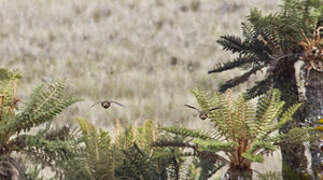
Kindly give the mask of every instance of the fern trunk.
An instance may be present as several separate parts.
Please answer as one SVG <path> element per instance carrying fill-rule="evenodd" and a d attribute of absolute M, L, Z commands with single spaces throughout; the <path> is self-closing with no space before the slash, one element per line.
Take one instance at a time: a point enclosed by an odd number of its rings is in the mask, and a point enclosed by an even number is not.
<path fill-rule="evenodd" d="M 253 173 L 251 168 L 249 167 L 244 168 L 238 167 L 231 167 L 227 170 L 226 175 L 226 179 L 229 180 L 252 180 L 252 177 Z"/>
<path fill-rule="evenodd" d="M 307 120 L 314 126 L 318 126 L 319 124 L 318 120 L 323 117 L 323 72 L 315 71 L 313 70 L 309 72 L 309 75 L 307 80 L 308 84 L 306 87 L 306 94 L 305 92 L 306 100 Z M 319 147 L 320 143 L 318 139 L 317 141 L 311 143 L 310 148 L 312 159 L 312 167 L 311 167 L 314 174 L 314 178 L 315 180 L 319 179 L 318 175 L 321 173 L 320 158 L 321 156 L 322 158 L 322 153 Z"/>
<path fill-rule="evenodd" d="M 284 144 L 280 145 L 282 156 L 282 175 L 284 179 L 293 179 L 297 180 L 297 179 L 301 180 L 305 179 L 308 175 L 307 168 L 308 161 L 305 155 L 305 145 Z M 284 111 L 289 107 L 299 101 L 298 98 L 297 82 L 295 76 L 295 71 L 294 64 L 286 61 L 279 61 L 281 62 L 277 65 L 283 68 L 277 70 L 280 72 L 273 72 L 279 75 L 273 80 L 274 88 L 281 90 L 281 99 L 285 101 L 286 103 L 282 111 Z M 295 127 L 299 126 L 300 123 L 304 122 L 304 118 L 305 118 L 303 110 L 298 110 L 294 115 L 294 121 L 291 121 L 281 128 L 279 132 L 287 133 L 291 129 Z"/>

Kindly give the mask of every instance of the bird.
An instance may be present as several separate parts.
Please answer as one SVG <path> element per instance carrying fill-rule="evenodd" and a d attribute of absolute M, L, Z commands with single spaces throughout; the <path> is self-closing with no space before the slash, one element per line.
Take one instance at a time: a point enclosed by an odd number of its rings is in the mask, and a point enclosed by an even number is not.
<path fill-rule="evenodd" d="M 221 109 L 221 107 L 217 107 L 209 109 L 205 111 L 202 111 L 195 107 L 187 104 L 183 105 L 185 106 L 192 109 L 196 110 L 199 114 L 199 118 L 202 120 L 204 120 L 208 118 L 208 114 L 209 112 L 217 109 Z"/>
<path fill-rule="evenodd" d="M 97 102 L 90 107 L 91 108 L 97 105 L 97 104 L 101 104 L 101 105 L 104 109 L 108 109 L 111 105 L 113 103 L 118 105 L 122 107 L 124 107 L 124 105 L 116 101 L 112 100 L 105 100 Z"/>

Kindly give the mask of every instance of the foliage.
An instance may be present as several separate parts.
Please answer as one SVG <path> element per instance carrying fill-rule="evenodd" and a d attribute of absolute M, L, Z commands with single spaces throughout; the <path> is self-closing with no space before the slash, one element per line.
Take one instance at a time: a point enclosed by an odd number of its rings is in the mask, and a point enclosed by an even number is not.
<path fill-rule="evenodd" d="M 281 173 L 277 172 L 269 171 L 264 173 L 260 173 L 256 176 L 261 180 L 283 180 L 281 176 Z"/>
<path fill-rule="evenodd" d="M 0 153 L 1 161 L 0 159 L 1 178 L 9 178 L 15 176 L 22 179 L 26 176 L 24 171 L 25 169 L 22 163 L 11 157 L 12 152 L 16 152 L 26 156 L 27 157 L 41 163 L 45 166 L 49 166 L 53 167 L 53 163 L 69 158 L 72 152 L 73 144 L 69 137 L 69 128 L 64 127 L 54 130 L 50 125 L 54 118 L 66 108 L 79 100 L 68 91 L 65 81 L 57 81 L 50 84 L 44 84 L 36 88 L 30 97 L 22 107 L 23 108 L 18 107 L 18 103 L 23 100 L 17 97 L 16 94 L 21 75 L 17 70 L 10 71 L 5 69 L 0 69 Z M 46 122 L 47 124 L 46 128 L 33 135 L 26 134 L 31 128 L 38 127 Z"/>
<path fill-rule="evenodd" d="M 213 130 L 209 132 L 197 130 L 192 130 L 181 127 L 177 127 L 161 128 L 167 133 L 182 137 L 181 141 L 174 139 L 167 140 L 161 139 L 153 144 L 154 146 L 161 147 L 180 147 L 186 149 L 190 149 L 192 156 L 198 157 L 209 160 L 213 163 L 220 162 L 228 164 L 230 168 L 250 169 L 251 162 L 263 162 L 263 155 L 276 150 L 277 145 L 281 143 L 299 143 L 310 140 L 310 135 L 307 135 L 312 129 L 304 128 L 299 128 L 286 134 L 275 134 L 279 128 L 292 119 L 294 112 L 299 108 L 301 104 L 295 104 L 286 111 L 282 113 L 282 108 L 285 102 L 280 100 L 280 92 L 275 89 L 267 93 L 258 99 L 257 106 L 254 106 L 253 101 L 245 99 L 243 94 L 234 100 L 230 91 L 228 91 L 224 94 L 216 93 L 211 97 L 208 93 L 196 88 L 193 92 L 202 110 L 206 111 L 215 107 L 221 107 L 221 109 L 210 111 L 208 116 L 213 126 Z M 226 157 L 218 153 L 225 152 Z M 281 120 L 276 122 L 277 118 L 281 116 Z"/>
<path fill-rule="evenodd" d="M 248 81 L 251 75 L 263 70 L 267 71 L 265 79 L 256 83 L 257 84 L 248 90 L 249 94 L 253 97 L 263 94 L 276 82 L 279 76 L 293 66 L 282 66 L 282 64 L 294 64 L 300 56 L 305 56 L 307 50 L 304 45 L 308 39 L 313 39 L 313 32 L 315 31 L 317 22 L 323 18 L 323 13 L 322 0 L 285 0 L 280 12 L 263 16 L 260 10 L 256 9 L 251 11 L 246 22 L 242 23 L 243 39 L 239 37 L 230 35 L 223 36 L 217 42 L 222 45 L 224 50 L 230 51 L 234 54 L 239 54 L 236 59 L 221 64 L 217 64 L 215 69 L 208 72 L 213 73 L 226 71 L 238 67 L 249 71 L 244 74 L 234 78 L 226 82 L 220 87 L 220 91 L 224 91 L 227 89 Z M 322 44 L 319 43 L 317 47 L 322 49 Z"/>
<path fill-rule="evenodd" d="M 265 75 L 264 78 L 257 82 L 251 87 L 247 89 L 250 98 L 262 95 L 272 88 L 276 88 L 280 90 L 282 94 L 282 98 L 286 103 L 282 110 L 286 111 L 288 107 L 302 100 L 302 88 L 307 87 L 310 81 L 320 81 L 321 77 L 310 78 L 310 71 L 313 70 L 319 72 L 323 72 L 323 48 L 322 44 L 323 0 L 284 0 L 280 10 L 277 12 L 263 15 L 261 11 L 257 9 L 253 9 L 247 18 L 246 22 L 242 23 L 242 27 L 243 37 L 228 35 L 222 36 L 217 42 L 222 45 L 223 49 L 237 55 L 235 59 L 222 63 L 218 63 L 214 69 L 209 71 L 209 73 L 217 73 L 227 71 L 236 68 L 240 68 L 246 71 L 241 75 L 230 79 L 220 86 L 220 91 L 224 92 L 226 90 L 248 81 L 252 75 L 261 72 Z M 305 155 L 305 145 L 288 145 L 282 144 L 281 147 L 283 163 L 283 169 L 291 169 L 295 170 L 295 175 L 302 179 L 306 178 L 307 174 L 307 159 Z M 291 129 L 296 127 L 305 122 L 305 116 L 310 112 L 304 112 L 309 103 L 304 103 L 304 107 L 300 108 L 295 115 L 295 121 L 285 124 L 285 126 L 281 126 L 280 131 L 286 133 Z M 304 65 L 301 68 L 300 74 L 295 73 L 297 70 L 294 64 L 300 60 L 304 61 Z M 291 174 L 283 171 L 284 178 L 287 178 L 286 174 Z M 308 86 L 317 89 L 321 87 Z M 316 82 L 311 82 L 314 84 L 319 84 Z M 312 109 L 312 106 L 306 109 Z M 302 82 L 297 81 L 302 80 Z"/>
<path fill-rule="evenodd" d="M 157 156 L 158 149 L 153 149 L 149 146 L 155 139 L 157 135 L 156 129 L 151 121 L 147 121 L 144 125 L 137 127 L 130 126 L 123 132 L 117 134 L 113 139 L 108 132 L 101 129 L 96 129 L 93 124 L 87 120 L 79 118 L 78 121 L 81 128 L 81 135 L 79 139 L 81 144 L 78 153 L 75 157 L 67 161 L 61 168 L 65 170 L 58 177 L 62 179 L 139 179 L 137 180 L 146 179 L 167 179 L 169 175 L 166 171 L 170 171 L 171 161 L 178 161 L 175 159 L 164 158 L 161 156 Z M 116 126 L 117 132 L 119 131 L 118 126 Z"/>

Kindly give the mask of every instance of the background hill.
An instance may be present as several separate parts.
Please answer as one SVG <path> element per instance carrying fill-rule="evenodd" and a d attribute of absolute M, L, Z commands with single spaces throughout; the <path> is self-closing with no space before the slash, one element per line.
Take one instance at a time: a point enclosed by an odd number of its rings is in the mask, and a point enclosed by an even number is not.
<path fill-rule="evenodd" d="M 229 34 L 241 34 L 240 27 L 241 23 L 249 13 L 250 8 L 258 7 L 265 12 L 273 12 L 281 1 L 274 0 L 270 1 L 252 0 L 239 1 L 239 0 L 222 1 L 208 0 L 120 0 L 116 1 L 94 0 L 62 0 L 48 1 L 30 0 L 26 1 L 16 0 L 1 0 L 0 5 L 0 65 L 9 68 L 18 68 L 24 75 L 21 88 L 25 90 L 20 92 L 21 97 L 30 93 L 35 86 L 43 81 L 65 77 L 72 85 L 72 89 L 85 100 L 75 105 L 57 119 L 57 123 L 65 124 L 68 120 L 75 121 L 75 117 L 79 116 L 87 118 L 101 128 L 111 128 L 113 120 L 117 119 L 124 125 L 137 121 L 142 122 L 148 119 L 153 119 L 162 124 L 182 124 L 188 127 L 201 127 L 194 111 L 184 108 L 185 103 L 196 105 L 191 89 L 198 86 L 211 90 L 217 90 L 218 85 L 242 71 L 236 69 L 230 73 L 211 75 L 206 74 L 216 63 L 230 58 L 229 54 L 225 53 L 215 41 L 222 35 Z M 113 107 L 107 111 L 98 106 L 88 109 L 92 104 L 103 99 L 113 99 L 125 104 L 126 108 Z M 271 163 L 272 167 L 279 168 L 279 160 L 277 165 Z M 239 87 L 234 90 L 239 92 L 244 87 Z"/>

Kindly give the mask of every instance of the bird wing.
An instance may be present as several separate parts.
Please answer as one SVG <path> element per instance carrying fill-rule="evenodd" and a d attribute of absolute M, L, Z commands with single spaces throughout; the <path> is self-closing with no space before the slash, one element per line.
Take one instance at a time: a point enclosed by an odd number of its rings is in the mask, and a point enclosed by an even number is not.
<path fill-rule="evenodd" d="M 103 101 L 99 101 L 97 102 L 90 107 L 91 108 L 92 108 L 98 104 L 99 104 Z"/>
<path fill-rule="evenodd" d="M 208 109 L 208 112 L 218 109 L 223 109 L 220 107 L 216 107 L 214 108 Z"/>
<path fill-rule="evenodd" d="M 111 100 L 108 102 L 116 104 L 122 107 L 124 107 L 126 106 L 116 101 L 112 100 Z"/>
<path fill-rule="evenodd" d="M 199 112 L 200 112 L 199 109 L 198 109 L 195 107 L 187 104 L 183 105 L 189 108 L 197 110 Z"/>

